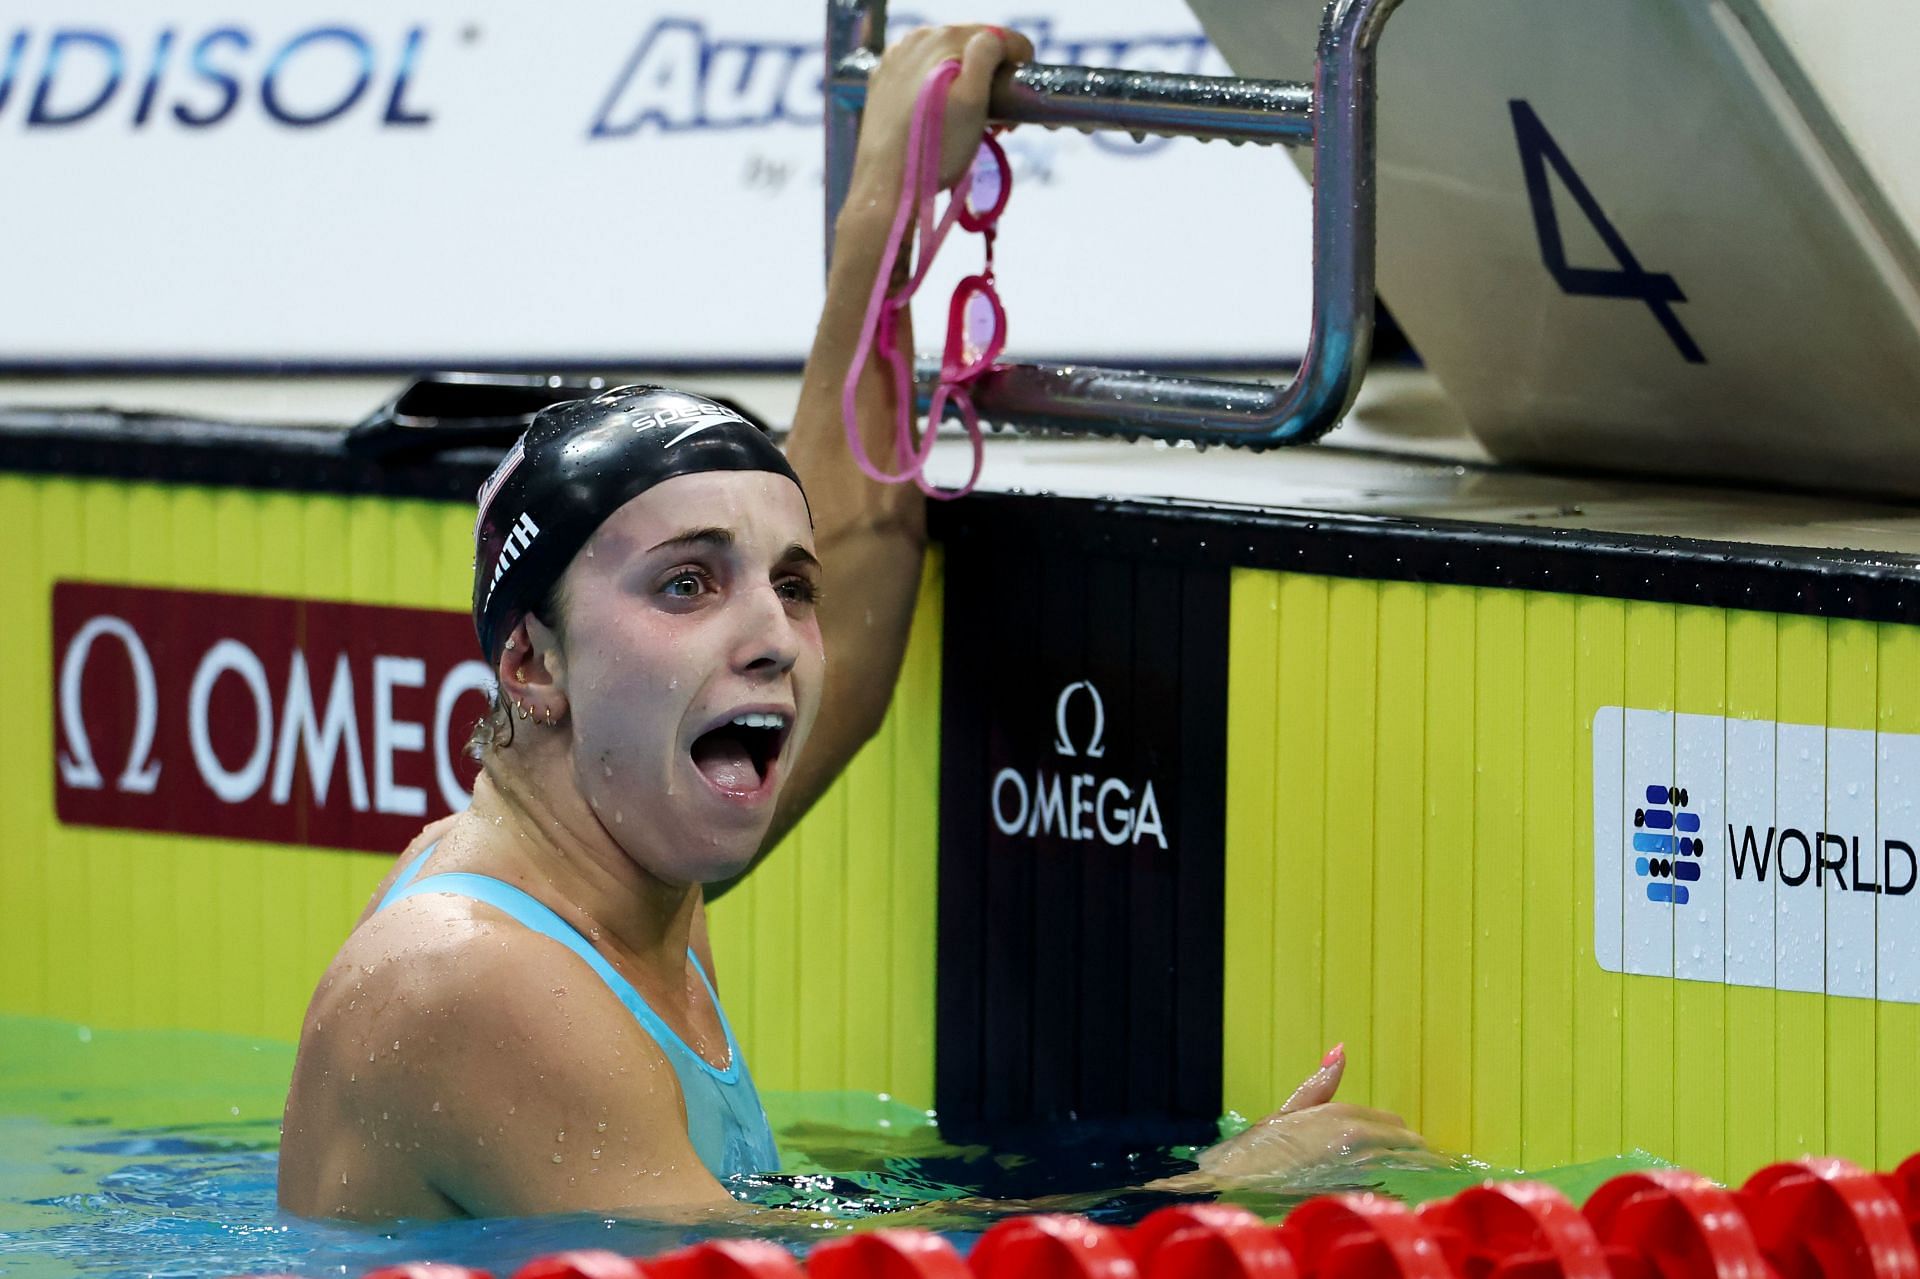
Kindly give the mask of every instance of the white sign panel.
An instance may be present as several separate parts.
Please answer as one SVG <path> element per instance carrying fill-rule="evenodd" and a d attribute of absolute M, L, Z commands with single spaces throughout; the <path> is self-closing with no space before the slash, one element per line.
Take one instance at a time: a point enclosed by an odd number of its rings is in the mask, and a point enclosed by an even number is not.
<path fill-rule="evenodd" d="M 1920 494 L 1920 434 L 1911 429 L 1920 390 L 1920 155 L 1913 138 L 1914 50 L 1920 46 L 1920 5 L 1876 0 L 1476 0 L 1472 3 L 1403 3 L 1387 23 L 1379 52 L 1378 280 L 1383 298 L 1474 433 L 1499 460 L 1769 481 L 1799 486 Z M 1191 0 L 1213 40 L 1245 76 L 1290 75 L 1316 44 L 1321 0 Z"/>
<path fill-rule="evenodd" d="M 1920 736 L 1606 706 L 1593 718 L 1595 954 L 1604 970 L 1903 1002 L 1920 1002 L 1920 812 Z"/>
<path fill-rule="evenodd" d="M 240 12 L 205 0 L 79 0 L 0 21 L 0 160 L 10 191 L 0 243 L 0 364 L 274 362 L 347 365 L 798 362 L 812 339 L 822 280 L 822 6 L 752 0 L 717 7 L 579 0 L 536 6 L 469 0 L 294 2 Z M 995 261 L 1009 317 L 1009 356 L 1295 358 L 1304 347 L 1309 280 L 1308 188 L 1274 151 L 1025 128 L 1007 139 L 1016 181 Z M 894 18 L 991 20 L 1029 33 L 1042 60 L 1225 74 L 1226 68 L 1180 0 L 1053 0 L 1015 13 L 947 3 Z M 922 297 L 923 348 L 936 349 L 950 283 L 981 266 L 978 237 L 955 233 Z"/>

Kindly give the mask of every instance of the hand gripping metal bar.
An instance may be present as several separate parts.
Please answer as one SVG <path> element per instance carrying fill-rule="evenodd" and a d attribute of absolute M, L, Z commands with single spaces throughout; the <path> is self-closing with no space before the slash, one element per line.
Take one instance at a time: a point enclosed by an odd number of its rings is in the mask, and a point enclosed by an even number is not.
<path fill-rule="evenodd" d="M 995 121 L 1313 146 L 1313 305 L 1307 350 L 1295 377 L 1286 387 L 1080 366 L 1005 363 L 983 377 L 972 392 L 981 416 L 997 423 L 1022 427 L 1264 448 L 1310 442 L 1330 430 L 1352 404 L 1371 347 L 1374 300 L 1376 50 L 1381 30 L 1400 0 L 1329 0 L 1323 13 L 1314 84 L 1044 65 L 1026 65 L 996 80 L 989 111 Z M 847 195 L 866 83 L 884 42 L 885 0 L 827 0 L 826 250 L 830 262 L 836 219 Z"/>

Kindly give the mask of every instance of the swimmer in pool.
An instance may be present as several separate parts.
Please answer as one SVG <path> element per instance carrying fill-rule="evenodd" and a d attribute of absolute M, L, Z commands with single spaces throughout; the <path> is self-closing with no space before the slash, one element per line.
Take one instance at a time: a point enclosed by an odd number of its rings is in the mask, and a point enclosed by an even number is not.
<path fill-rule="evenodd" d="M 696 395 L 636 386 L 545 409 L 480 492 L 472 611 L 481 647 L 499 683 L 495 707 L 475 730 L 483 767 L 468 811 L 432 824 L 400 858 L 321 981 L 306 1016 L 284 1121 L 279 1203 L 296 1214 L 372 1220 L 598 1211 L 662 1215 L 739 1209 L 723 1178 L 778 1168 L 778 1153 L 741 1051 L 726 1022 L 706 926 L 705 887 L 739 876 L 794 823 L 881 722 L 904 651 L 925 540 L 921 499 L 910 485 L 874 485 L 852 466 L 838 432 L 838 399 L 897 198 L 908 122 L 919 87 L 944 58 L 962 59 L 947 111 L 942 173 L 955 181 L 977 145 L 994 70 L 1032 55 L 1024 38 L 978 27 L 922 29 L 896 44 L 875 74 L 827 295 L 787 456 L 738 412 Z M 1296 1167 L 1344 1150 L 1414 1143 L 1391 1116 L 1328 1103 L 1340 1069 L 1332 1058 L 1286 1109 L 1204 1155 L 1182 1189 Z M 890 448 L 892 390 L 876 361 L 857 392 L 870 453 Z"/>

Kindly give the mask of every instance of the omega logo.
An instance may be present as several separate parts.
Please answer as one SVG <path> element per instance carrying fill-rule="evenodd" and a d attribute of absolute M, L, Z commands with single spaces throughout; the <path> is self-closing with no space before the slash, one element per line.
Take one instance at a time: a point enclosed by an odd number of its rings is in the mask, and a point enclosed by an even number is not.
<path fill-rule="evenodd" d="M 1090 681 L 1082 680 L 1068 684 L 1062 691 L 1056 705 L 1056 717 L 1057 739 L 1055 745 L 1056 754 L 1074 758 L 1075 752 L 1067 726 L 1067 713 L 1074 694 L 1080 690 L 1085 689 L 1093 706 L 1093 728 L 1086 754 L 1089 758 L 1101 758 L 1104 754 L 1103 740 L 1105 725 L 1104 704 L 1096 687 Z"/>
<path fill-rule="evenodd" d="M 136 630 L 124 619 L 114 616 L 96 616 L 83 625 L 71 640 L 62 661 L 58 692 L 61 721 L 72 752 L 59 755 L 58 763 L 63 783 L 77 789 L 101 789 L 105 781 L 96 763 L 84 720 L 82 691 L 85 666 L 96 640 L 107 635 L 119 640 L 127 653 L 135 681 L 135 729 L 127 761 L 115 785 L 123 793 L 150 794 L 157 788 L 161 765 L 151 757 L 158 721 L 158 698 L 154 668 L 148 650 Z"/>
<path fill-rule="evenodd" d="M 1010 766 L 996 773 L 989 794 L 990 813 L 997 829 L 1004 835 L 1029 838 L 1048 836 L 1075 842 L 1099 840 L 1111 846 L 1137 845 L 1149 837 L 1163 850 L 1169 847 L 1153 780 L 1131 781 L 1087 771 L 1063 775 L 1036 767 L 1029 776 Z M 1105 704 L 1096 686 L 1090 680 L 1077 680 L 1064 686 L 1056 701 L 1054 753 L 1062 757 L 1094 760 L 1104 758 Z M 1082 691 L 1092 705 L 1092 728 L 1083 753 L 1077 749 L 1068 726 L 1068 709 Z"/>

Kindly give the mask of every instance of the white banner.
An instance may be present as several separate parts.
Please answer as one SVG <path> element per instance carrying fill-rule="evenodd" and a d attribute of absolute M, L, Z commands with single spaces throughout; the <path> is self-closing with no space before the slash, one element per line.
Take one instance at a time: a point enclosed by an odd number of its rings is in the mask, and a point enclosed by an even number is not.
<path fill-rule="evenodd" d="M 796 361 L 806 353 L 821 296 L 822 5 L 746 0 L 720 7 L 567 0 L 539 6 L 467 0 L 292 2 L 240 13 L 207 0 L 76 0 L 52 10 L 17 6 L 0 31 L 0 158 L 9 193 L 0 245 L 0 365 L 73 362 L 406 365 Z M 1007 140 L 1016 175 L 995 258 L 1010 329 L 1009 356 L 1295 358 L 1304 346 L 1309 287 L 1308 189 L 1282 154 L 1258 149 L 1024 129 Z M 896 24 L 936 18 L 995 21 L 1030 33 L 1043 60 L 1224 74 L 1225 68 L 1180 0 L 1053 0 L 1047 11 L 964 8 L 944 0 L 938 12 L 895 13 Z M 923 296 L 922 325 L 944 324 L 943 283 L 979 268 L 978 238 L 956 233 Z"/>
<path fill-rule="evenodd" d="M 1920 736 L 1605 706 L 1593 719 L 1595 956 L 1610 971 L 1913 1003 L 1920 1001 L 1920 816 Z"/>

